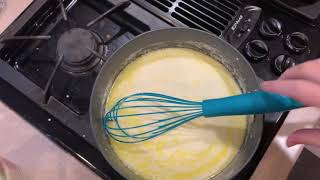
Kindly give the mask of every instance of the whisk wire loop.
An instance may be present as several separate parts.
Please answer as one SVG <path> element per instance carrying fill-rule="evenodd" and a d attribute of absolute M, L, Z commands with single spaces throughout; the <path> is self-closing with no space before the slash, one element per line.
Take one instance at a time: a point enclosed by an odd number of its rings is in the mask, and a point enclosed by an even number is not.
<path fill-rule="evenodd" d="M 202 102 L 191 101 L 156 93 L 138 93 L 126 97 L 119 100 L 110 111 L 108 111 L 103 119 L 103 126 L 107 134 L 113 139 L 119 142 L 126 143 L 136 143 L 145 141 L 154 138 L 171 130 L 195 118 L 202 116 Z M 120 121 L 133 121 L 133 118 L 138 120 L 141 124 L 128 125 L 129 123 L 120 123 Z"/>

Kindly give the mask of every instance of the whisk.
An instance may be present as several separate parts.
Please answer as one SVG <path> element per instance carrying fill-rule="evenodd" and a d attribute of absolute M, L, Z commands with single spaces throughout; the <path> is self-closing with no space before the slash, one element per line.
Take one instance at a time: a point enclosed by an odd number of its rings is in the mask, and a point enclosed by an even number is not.
<path fill-rule="evenodd" d="M 261 91 L 256 91 L 254 92 L 222 98 L 205 100 L 201 102 L 186 100 L 162 94 L 152 93 L 139 93 L 128 96 L 121 99 L 108 111 L 103 119 L 103 126 L 107 134 L 116 141 L 124 143 L 137 143 L 152 139 L 170 131 L 192 120 L 202 116 L 207 117 L 242 115 L 251 115 L 286 111 L 298 108 L 303 106 L 302 104 L 288 97 L 272 93 Z"/>

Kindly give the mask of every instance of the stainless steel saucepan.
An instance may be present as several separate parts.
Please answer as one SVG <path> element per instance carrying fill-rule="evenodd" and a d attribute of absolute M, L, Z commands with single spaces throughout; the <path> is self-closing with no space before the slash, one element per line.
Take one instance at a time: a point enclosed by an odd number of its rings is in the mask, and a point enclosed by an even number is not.
<path fill-rule="evenodd" d="M 258 83 L 255 72 L 247 61 L 238 51 L 225 41 L 209 33 L 189 28 L 171 28 L 148 32 L 137 37 L 126 44 L 114 53 L 104 65 L 101 70 L 96 80 L 91 98 L 90 107 L 90 119 L 93 131 L 101 152 L 109 164 L 125 179 L 143 179 L 130 170 L 122 163 L 113 150 L 110 144 L 110 140 L 106 135 L 103 129 L 102 120 L 105 114 L 105 108 L 107 97 L 117 76 L 123 68 L 132 61 L 146 52 L 156 49 L 168 47 L 182 47 L 191 48 L 211 56 L 219 61 L 231 72 L 241 88 L 243 92 L 253 91 L 258 89 Z M 248 117 L 248 125 L 245 140 L 239 152 L 230 164 L 220 173 L 210 179 L 230 179 L 235 176 L 243 169 L 253 156 L 259 144 L 262 135 L 263 123 L 263 118 L 260 114 L 256 116 Z"/>

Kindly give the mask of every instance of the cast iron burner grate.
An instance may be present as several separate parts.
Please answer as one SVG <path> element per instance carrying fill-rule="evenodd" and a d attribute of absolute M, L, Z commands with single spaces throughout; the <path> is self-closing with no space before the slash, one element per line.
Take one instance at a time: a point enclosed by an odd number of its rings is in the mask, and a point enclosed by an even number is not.
<path fill-rule="evenodd" d="M 121 46 L 129 41 L 136 35 L 149 30 L 149 27 L 144 24 L 130 15 L 123 12 L 131 3 L 126 1 L 113 5 L 107 2 L 100 2 L 85 0 L 78 1 L 70 0 L 48 1 L 31 18 L 30 23 L 25 24 L 20 30 L 13 35 L 8 36 L 3 33 L 0 37 L 0 65 L 4 65 L 9 68 L 9 71 L 17 75 L 20 79 L 12 82 L 23 93 L 52 115 L 58 119 L 65 125 L 87 140 L 90 144 L 95 145 L 92 132 L 91 133 L 88 111 L 93 84 L 100 69 L 110 55 Z M 9 79 L 16 76 L 8 75 Z"/>

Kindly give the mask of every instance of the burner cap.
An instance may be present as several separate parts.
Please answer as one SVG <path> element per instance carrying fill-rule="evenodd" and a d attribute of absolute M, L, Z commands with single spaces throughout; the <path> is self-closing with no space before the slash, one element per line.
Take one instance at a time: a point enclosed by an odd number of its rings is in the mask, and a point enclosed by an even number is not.
<path fill-rule="evenodd" d="M 94 50 L 102 54 L 103 52 L 103 45 L 101 45 L 102 40 L 97 34 L 88 30 L 83 29 L 79 28 L 74 28 L 64 32 L 58 41 L 57 50 L 59 55 L 63 55 L 64 59 L 62 63 L 62 68 L 67 71 L 73 73 L 82 73 L 87 71 L 93 68 L 99 62 L 99 58 L 92 54 L 92 53 L 89 49 Z"/>

